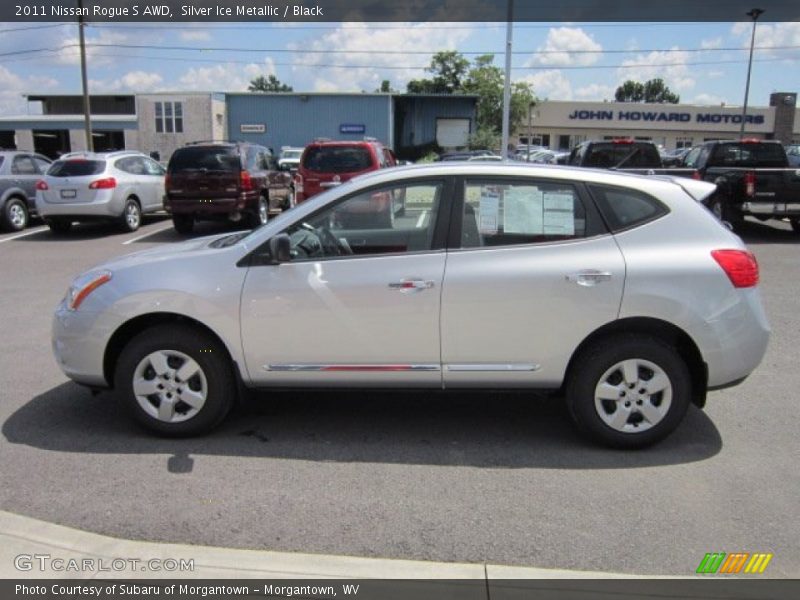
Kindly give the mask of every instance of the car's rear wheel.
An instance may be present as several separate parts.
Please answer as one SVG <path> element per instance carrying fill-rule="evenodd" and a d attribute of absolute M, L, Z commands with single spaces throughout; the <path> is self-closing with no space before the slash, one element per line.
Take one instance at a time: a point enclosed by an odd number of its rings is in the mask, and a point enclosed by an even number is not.
<path fill-rule="evenodd" d="M 141 224 L 142 218 L 141 209 L 139 203 L 136 199 L 131 197 L 126 200 L 123 211 L 120 224 L 124 232 L 134 232 L 138 230 Z"/>
<path fill-rule="evenodd" d="M 46 222 L 52 233 L 57 234 L 64 234 L 70 231 L 72 225 L 72 221 L 68 219 L 57 218 L 53 218 L 46 221 Z"/>
<path fill-rule="evenodd" d="M 178 437 L 202 434 L 219 424 L 233 405 L 236 388 L 230 361 L 224 348 L 209 335 L 201 331 L 177 325 L 163 325 L 144 331 L 130 341 L 122 351 L 115 372 L 115 387 L 136 420 L 147 429 L 161 435 Z"/>
<path fill-rule="evenodd" d="M 792 228 L 796 233 L 800 233 L 800 218 L 796 217 L 790 219 L 790 223 Z"/>
<path fill-rule="evenodd" d="M 8 200 L 5 205 L 3 213 L 3 224 L 4 228 L 10 231 L 20 231 L 24 230 L 28 223 L 29 219 L 28 211 L 24 200 L 15 197 Z"/>
<path fill-rule="evenodd" d="M 642 335 L 620 335 L 602 339 L 584 350 L 576 359 L 570 372 L 566 388 L 568 407 L 578 427 L 596 441 L 611 447 L 628 449 L 645 447 L 663 439 L 675 429 L 684 417 L 690 401 L 691 391 L 691 379 L 687 365 L 674 348 L 656 338 Z"/>
<path fill-rule="evenodd" d="M 252 223 L 254 227 L 258 227 L 267 223 L 269 218 L 269 199 L 265 196 L 260 196 L 257 205 L 255 214 Z"/>
<path fill-rule="evenodd" d="M 192 233 L 194 225 L 194 219 L 192 215 L 173 215 L 172 218 L 174 229 L 179 233 L 183 235 L 187 235 Z"/>

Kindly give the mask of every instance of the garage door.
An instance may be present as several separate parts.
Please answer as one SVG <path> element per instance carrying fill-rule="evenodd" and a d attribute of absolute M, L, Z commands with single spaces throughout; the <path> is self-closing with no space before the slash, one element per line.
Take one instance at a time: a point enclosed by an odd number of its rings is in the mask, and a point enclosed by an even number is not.
<path fill-rule="evenodd" d="M 462 147 L 466 146 L 468 141 L 470 126 L 470 119 L 463 119 L 441 118 L 436 121 L 436 140 L 438 145 L 444 149 Z"/>

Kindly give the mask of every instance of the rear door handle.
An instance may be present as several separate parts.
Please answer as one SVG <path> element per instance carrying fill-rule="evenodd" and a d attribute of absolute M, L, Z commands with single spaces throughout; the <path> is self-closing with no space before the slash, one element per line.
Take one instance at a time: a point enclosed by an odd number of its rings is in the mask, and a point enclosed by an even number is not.
<path fill-rule="evenodd" d="M 570 282 L 586 287 L 591 287 L 601 282 L 610 280 L 612 277 L 612 273 L 605 271 L 590 269 L 566 275 L 565 279 Z"/>
<path fill-rule="evenodd" d="M 403 279 L 398 282 L 392 282 L 388 284 L 388 287 L 393 290 L 397 290 L 406 293 L 417 292 L 432 288 L 435 286 L 435 282 L 431 280 L 411 279 Z"/>

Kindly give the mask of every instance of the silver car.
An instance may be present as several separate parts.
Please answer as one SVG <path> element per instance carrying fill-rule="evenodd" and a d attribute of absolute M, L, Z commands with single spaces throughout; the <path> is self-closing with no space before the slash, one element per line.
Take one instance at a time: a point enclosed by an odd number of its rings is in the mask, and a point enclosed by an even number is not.
<path fill-rule="evenodd" d="M 596 441 L 615 447 L 638 448 L 659 441 L 677 427 L 691 402 L 703 407 L 707 390 L 736 385 L 755 369 L 764 355 L 770 333 L 758 289 L 758 265 L 743 243 L 698 202 L 714 191 L 714 185 L 688 179 L 655 178 L 564 167 L 460 162 L 382 170 L 334 187 L 253 231 L 169 245 L 112 260 L 76 277 L 54 315 L 53 348 L 60 367 L 73 380 L 94 388 L 113 388 L 143 426 L 161 434 L 175 436 L 205 433 L 226 417 L 239 388 L 338 387 L 461 389 L 524 388 L 562 391 L 577 425 Z M 385 196 L 404 198 L 405 211 L 389 228 L 363 220 L 346 227 L 340 216 L 356 205 Z"/>
<path fill-rule="evenodd" d="M 116 221 L 124 231 L 131 232 L 139 228 L 143 214 L 163 210 L 165 170 L 160 164 L 140 152 L 128 151 L 103 153 L 71 153 L 63 156 L 50 167 L 45 176 L 36 185 L 36 209 L 54 233 L 66 233 L 71 227 L 73 222 L 99 219 Z"/>

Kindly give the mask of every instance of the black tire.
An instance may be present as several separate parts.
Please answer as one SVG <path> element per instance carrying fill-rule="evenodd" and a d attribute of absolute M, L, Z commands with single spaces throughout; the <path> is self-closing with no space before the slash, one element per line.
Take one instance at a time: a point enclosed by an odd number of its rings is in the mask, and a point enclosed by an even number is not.
<path fill-rule="evenodd" d="M 114 380 L 116 392 L 138 423 L 151 432 L 170 437 L 186 437 L 207 433 L 222 421 L 236 401 L 236 387 L 230 359 L 225 349 L 212 337 L 203 331 L 179 325 L 161 325 L 143 331 L 129 342 L 122 351 L 116 366 Z M 147 381 L 178 387 L 171 392 L 167 389 L 140 400 L 134 392 L 133 382 L 139 368 L 148 361 L 148 357 L 163 351 L 169 358 L 170 372 L 165 372 L 167 379 L 160 377 L 151 366 L 152 378 Z M 174 393 L 174 418 L 183 420 L 169 422 L 151 414 L 147 410 L 158 412 L 162 399 L 158 394 Z M 194 410 L 180 399 L 180 393 L 186 394 L 188 389 L 194 390 L 193 381 L 201 393 L 205 391 L 205 401 L 195 414 L 185 417 Z M 179 354 L 184 355 L 200 366 L 194 377 L 182 383 L 176 377 L 183 363 Z M 143 377 L 147 377 L 148 373 L 146 368 Z M 144 404 L 150 406 L 146 411 Z"/>
<path fill-rule="evenodd" d="M 711 211 L 720 221 L 727 222 L 734 229 L 740 226 L 743 220 L 743 216 L 741 212 L 731 206 L 726 197 L 720 194 L 715 194 L 710 200 L 708 206 Z"/>
<path fill-rule="evenodd" d="M 790 219 L 790 223 L 792 228 L 795 233 L 800 233 L 800 218 L 796 217 L 794 217 Z"/>
<path fill-rule="evenodd" d="M 123 212 L 120 218 L 120 226 L 124 232 L 130 233 L 138 230 L 141 225 L 142 219 L 142 212 L 139 203 L 135 198 L 132 197 L 127 199 L 123 208 Z"/>
<path fill-rule="evenodd" d="M 267 223 L 269 219 L 269 197 L 262 195 L 259 198 L 254 212 L 250 213 L 249 218 L 249 225 L 254 228 L 261 226 Z"/>
<path fill-rule="evenodd" d="M 22 199 L 15 197 L 8 199 L 3 209 L 2 220 L 3 229 L 14 232 L 22 231 L 26 228 L 29 222 L 29 215 L 26 202 Z"/>
<path fill-rule="evenodd" d="M 578 428 L 595 441 L 612 448 L 627 449 L 643 448 L 663 439 L 675 430 L 684 417 L 690 402 L 692 389 L 689 368 L 674 348 L 657 338 L 643 335 L 625 334 L 604 338 L 590 345 L 576 358 L 570 370 L 566 387 L 567 405 Z M 646 394 L 646 386 L 655 372 L 648 365 L 659 368 L 671 387 L 651 395 Z M 642 361 L 636 368 L 637 381 L 633 390 L 621 370 L 614 368 L 624 361 Z M 595 391 L 603 381 L 613 390 L 618 384 L 620 397 L 613 400 L 595 400 Z M 620 409 L 619 418 L 625 420 L 616 428 L 603 419 L 613 419 Z M 662 413 L 652 424 L 644 415 L 648 412 L 652 414 Z"/>
<path fill-rule="evenodd" d="M 72 226 L 72 221 L 67 219 L 55 218 L 46 221 L 52 233 L 57 234 L 65 234 L 69 232 Z"/>
<path fill-rule="evenodd" d="M 173 226 L 177 232 L 183 235 L 188 235 L 192 233 L 194 225 L 194 217 L 191 215 L 181 215 L 172 215 Z"/>

